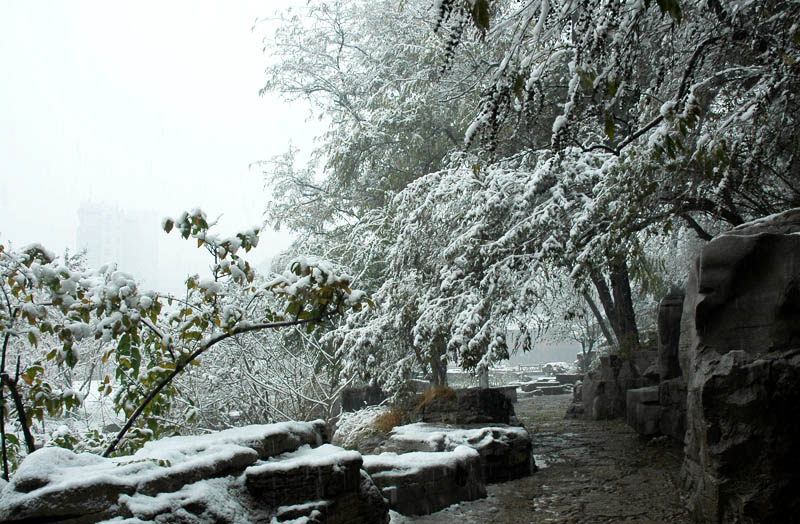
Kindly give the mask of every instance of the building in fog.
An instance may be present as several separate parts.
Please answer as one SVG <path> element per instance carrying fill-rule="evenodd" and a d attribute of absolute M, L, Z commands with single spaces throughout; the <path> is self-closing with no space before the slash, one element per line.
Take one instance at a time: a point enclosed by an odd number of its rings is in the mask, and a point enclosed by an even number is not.
<path fill-rule="evenodd" d="M 79 222 L 77 233 L 77 250 L 86 249 L 88 268 L 99 268 L 102 264 L 116 263 L 120 270 L 130 273 L 139 281 L 143 280 L 152 284 L 157 280 L 158 256 L 158 243 L 157 236 L 160 230 L 158 220 L 143 213 L 127 212 L 115 207 L 93 202 L 83 202 L 78 210 Z"/>

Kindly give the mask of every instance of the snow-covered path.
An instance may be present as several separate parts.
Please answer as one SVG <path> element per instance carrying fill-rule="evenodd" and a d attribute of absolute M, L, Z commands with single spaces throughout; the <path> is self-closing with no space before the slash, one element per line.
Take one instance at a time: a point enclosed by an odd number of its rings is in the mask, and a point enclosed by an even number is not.
<path fill-rule="evenodd" d="M 596 523 L 625 522 L 656 523 L 688 522 L 688 517 L 678 496 L 678 481 L 683 447 L 664 438 L 644 442 L 621 420 L 595 422 L 562 418 L 570 402 L 570 394 L 521 400 L 515 407 L 518 415 L 532 433 L 537 464 L 541 469 L 531 477 L 488 486 L 488 495 L 486 499 L 456 505 L 429 516 L 408 518 L 394 513 L 392 524 L 416 523 L 441 524 L 457 522 L 461 524 L 500 524 L 552 522 Z"/>

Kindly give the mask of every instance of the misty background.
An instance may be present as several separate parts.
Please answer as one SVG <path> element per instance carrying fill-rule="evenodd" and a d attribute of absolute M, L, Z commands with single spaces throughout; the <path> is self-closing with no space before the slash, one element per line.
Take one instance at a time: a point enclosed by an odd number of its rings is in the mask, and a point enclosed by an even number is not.
<path fill-rule="evenodd" d="M 178 292 L 187 274 L 206 271 L 207 255 L 175 234 L 167 236 L 160 228 L 160 218 L 199 206 L 212 218 L 222 215 L 217 233 L 228 234 L 261 222 L 267 196 L 260 167 L 251 164 L 285 152 L 291 142 L 306 154 L 322 124 L 308 119 L 308 108 L 302 103 L 286 104 L 273 95 L 258 97 L 264 82 L 263 36 L 274 29 L 268 21 L 255 22 L 294 2 L 249 0 L 230 3 L 186 1 L 125 3 L 92 1 L 70 2 L 42 1 L 0 3 L 0 62 L 5 80 L 0 86 L 0 238 L 19 247 L 36 241 L 59 254 L 87 246 L 87 237 L 105 245 L 89 252 L 90 263 L 122 251 L 127 261 L 119 260 L 120 268 L 133 273 L 146 287 Z M 290 242 L 288 234 L 264 230 L 259 246 L 247 259 L 261 267 Z M 124 245 L 115 251 L 110 246 L 113 239 Z M 79 208 L 86 219 L 80 226 Z"/>

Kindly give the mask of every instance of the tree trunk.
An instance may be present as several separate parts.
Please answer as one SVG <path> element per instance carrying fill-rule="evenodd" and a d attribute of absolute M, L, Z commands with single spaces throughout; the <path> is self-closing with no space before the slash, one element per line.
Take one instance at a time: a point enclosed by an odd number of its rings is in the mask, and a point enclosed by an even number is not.
<path fill-rule="evenodd" d="M 617 315 L 616 322 L 618 326 L 618 332 L 617 337 L 620 347 L 620 351 L 623 355 L 629 352 L 633 352 L 639 349 L 639 336 L 633 307 L 632 296 L 627 265 L 622 263 L 612 267 L 611 276 L 612 291 Z"/>
<path fill-rule="evenodd" d="M 480 366 L 478 371 L 479 385 L 480 389 L 489 389 L 489 373 L 487 367 Z"/>
<path fill-rule="evenodd" d="M 609 346 L 612 347 L 616 346 L 614 338 L 606 325 L 605 319 L 594 301 L 588 293 L 584 292 L 583 296 L 593 314 L 604 337 Z"/>
<path fill-rule="evenodd" d="M 431 389 L 440 386 L 447 386 L 447 368 L 446 359 L 444 357 L 446 353 L 446 348 L 445 344 L 442 340 L 438 339 L 434 342 L 431 352 L 429 362 L 431 370 L 430 381 Z"/>
<path fill-rule="evenodd" d="M 609 272 L 611 286 L 610 290 L 603 276 L 593 271 L 591 278 L 597 291 L 606 316 L 617 340 L 617 348 L 621 355 L 628 355 L 639 348 L 638 329 L 636 325 L 627 266 L 625 262 L 613 262 Z"/>

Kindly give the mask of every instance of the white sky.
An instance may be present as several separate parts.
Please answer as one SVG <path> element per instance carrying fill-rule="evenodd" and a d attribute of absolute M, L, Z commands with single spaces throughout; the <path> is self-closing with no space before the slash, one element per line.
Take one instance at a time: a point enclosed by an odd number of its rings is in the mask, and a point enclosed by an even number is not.
<path fill-rule="evenodd" d="M 158 275 L 142 275 L 150 286 L 175 290 L 187 272 L 202 272 L 206 264 L 201 252 L 176 236 L 158 232 L 160 218 L 198 205 L 212 217 L 223 214 L 220 233 L 231 233 L 261 221 L 266 199 L 261 172 L 250 164 L 285 152 L 290 140 L 304 152 L 310 151 L 312 137 L 321 130 L 318 122 L 308 122 L 304 105 L 287 106 L 275 96 L 259 97 L 266 61 L 261 40 L 268 28 L 263 25 L 251 32 L 255 18 L 268 16 L 290 0 L 184 1 L 0 1 L 0 177 L 0 242 L 12 241 L 17 247 L 36 241 L 57 252 L 76 248 L 77 208 L 84 201 L 100 202 L 153 216 L 151 226 L 160 238 Z M 248 259 L 258 264 L 289 244 L 287 235 L 264 232 L 260 246 Z"/>

